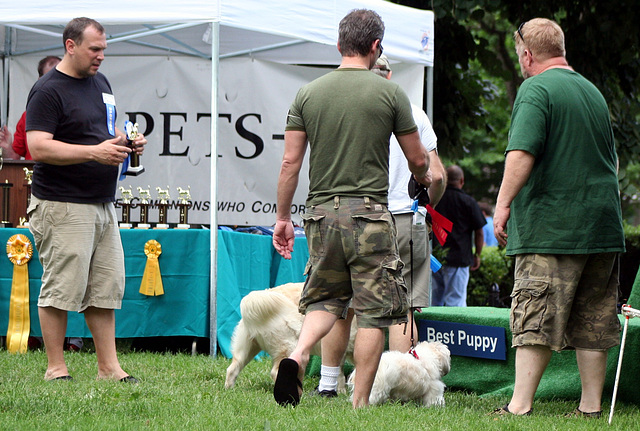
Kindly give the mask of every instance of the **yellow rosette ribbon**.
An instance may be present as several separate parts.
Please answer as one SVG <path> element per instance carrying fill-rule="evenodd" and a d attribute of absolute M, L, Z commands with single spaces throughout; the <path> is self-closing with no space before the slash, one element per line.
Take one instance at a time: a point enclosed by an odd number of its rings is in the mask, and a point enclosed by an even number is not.
<path fill-rule="evenodd" d="M 156 296 L 163 295 L 164 293 L 158 258 L 162 252 L 160 243 L 155 240 L 150 240 L 145 243 L 144 252 L 147 257 L 147 261 L 143 275 L 139 292 L 144 295 L 151 296 Z"/>
<path fill-rule="evenodd" d="M 7 334 L 7 348 L 10 353 L 26 353 L 30 328 L 29 303 L 29 288 L 28 263 L 33 254 L 33 248 L 29 239 L 25 235 L 17 234 L 9 238 L 7 242 L 7 255 L 9 259 L 14 265 L 9 312 L 9 322 Z"/>

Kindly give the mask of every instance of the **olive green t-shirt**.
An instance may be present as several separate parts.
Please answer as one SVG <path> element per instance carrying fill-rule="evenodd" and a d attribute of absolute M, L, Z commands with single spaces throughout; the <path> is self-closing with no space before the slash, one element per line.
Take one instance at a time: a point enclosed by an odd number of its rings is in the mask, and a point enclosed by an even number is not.
<path fill-rule="evenodd" d="M 389 168 L 389 139 L 392 132 L 398 135 L 408 134 L 417 130 L 412 114 L 409 100 L 404 91 L 396 84 L 363 69 L 342 68 L 332 71 L 301 88 L 289 110 L 286 131 L 304 131 L 307 135 L 310 150 L 309 169 L 309 192 L 306 205 L 317 205 L 330 199 L 334 196 L 361 197 L 368 196 L 381 203 L 387 203 Z"/>
<path fill-rule="evenodd" d="M 508 239 L 507 253 L 511 255 L 528 253 L 583 254 L 624 251 L 624 236 L 622 227 L 621 208 L 617 174 L 617 159 L 608 108 L 605 99 L 595 86 L 575 71 L 555 67 L 525 80 L 518 92 L 512 115 L 507 151 L 523 150 L 535 156 L 534 166 L 528 181 L 513 201 L 507 228 Z"/>

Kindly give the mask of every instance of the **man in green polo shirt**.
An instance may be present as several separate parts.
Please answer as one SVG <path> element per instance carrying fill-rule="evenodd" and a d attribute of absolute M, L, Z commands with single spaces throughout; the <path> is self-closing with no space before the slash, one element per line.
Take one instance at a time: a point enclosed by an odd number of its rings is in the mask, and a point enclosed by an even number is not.
<path fill-rule="evenodd" d="M 510 403 L 494 412 L 500 414 L 530 414 L 536 390 L 553 351 L 575 349 L 582 386 L 580 405 L 570 416 L 600 417 L 608 349 L 619 344 L 620 325 L 617 315 L 618 253 L 625 251 L 617 176 L 617 158 L 607 105 L 604 98 L 595 86 L 571 68 L 565 59 L 564 34 L 556 22 L 539 18 L 524 22 L 514 34 L 520 66 L 525 80 L 518 92 L 513 111 L 503 180 L 498 197 L 494 218 L 494 233 L 500 244 L 507 247 L 507 255 L 516 255 L 516 270 L 511 309 L 512 346 L 516 348 L 515 388 Z"/>

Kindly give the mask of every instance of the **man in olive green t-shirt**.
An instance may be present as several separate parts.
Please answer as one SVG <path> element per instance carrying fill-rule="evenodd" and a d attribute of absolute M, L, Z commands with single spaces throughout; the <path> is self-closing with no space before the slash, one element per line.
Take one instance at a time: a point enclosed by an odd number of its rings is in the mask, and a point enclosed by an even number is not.
<path fill-rule="evenodd" d="M 617 159 L 608 109 L 604 98 L 594 85 L 573 70 L 566 61 L 563 30 L 553 21 L 538 18 L 523 23 L 514 34 L 520 66 L 525 80 L 518 92 L 513 111 L 503 180 L 497 200 L 494 218 L 494 233 L 500 244 L 507 247 L 507 254 L 516 256 L 515 281 L 512 296 L 510 325 L 513 336 L 512 346 L 516 348 L 515 385 L 510 403 L 494 412 L 498 414 L 530 414 L 537 387 L 553 351 L 575 349 L 582 386 L 582 394 L 578 408 L 568 415 L 586 417 L 600 417 L 608 349 L 619 344 L 620 325 L 617 315 L 617 253 L 625 251 L 617 177 Z"/>
<path fill-rule="evenodd" d="M 387 207 L 389 139 L 392 132 L 396 135 L 408 161 L 410 169 L 418 181 L 428 186 L 430 182 L 428 153 L 420 141 L 407 96 L 398 85 L 368 72 L 382 52 L 383 24 L 376 12 L 362 9 L 352 11 L 340 22 L 338 44 L 342 57 L 340 67 L 300 89 L 288 115 L 285 133 L 285 148 L 278 186 L 277 217 L 273 238 L 274 247 L 285 258 L 290 258 L 294 241 L 290 208 L 307 145 L 310 149 L 309 166 L 310 181 L 305 226 L 310 256 L 307 268 L 308 276 L 299 306 L 305 317 L 297 345 L 289 357 L 281 361 L 274 389 L 274 397 L 279 404 L 298 405 L 302 389 L 301 384 L 311 349 L 332 327 L 338 318 L 344 318 L 350 300 L 355 312 L 358 325 L 354 356 L 357 371 L 353 395 L 353 407 L 368 406 L 370 392 L 384 346 L 383 328 L 406 320 L 408 302 L 398 254 L 393 221 Z"/>

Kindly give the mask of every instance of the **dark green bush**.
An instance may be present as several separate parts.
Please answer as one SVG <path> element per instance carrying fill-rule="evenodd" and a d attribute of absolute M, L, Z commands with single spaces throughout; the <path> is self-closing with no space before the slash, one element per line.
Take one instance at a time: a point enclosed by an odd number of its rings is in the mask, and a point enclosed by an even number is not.
<path fill-rule="evenodd" d="M 620 297 L 622 304 L 628 299 L 640 265 L 640 226 L 632 226 L 625 221 L 623 223 L 625 238 L 626 252 L 621 255 L 620 264 Z"/>
<path fill-rule="evenodd" d="M 627 222 L 623 220 L 623 226 L 627 251 L 629 251 L 629 248 L 636 250 L 640 250 L 640 225 L 636 226 L 633 226 Z"/>
<path fill-rule="evenodd" d="M 497 247 L 488 247 L 484 246 L 482 250 L 481 257 L 481 263 L 478 270 L 470 272 L 470 278 L 467 293 L 467 306 L 478 306 L 493 305 L 490 300 L 491 296 L 490 293 L 494 284 L 497 284 L 499 291 L 498 298 L 501 306 L 510 306 L 510 295 L 513 285 L 513 273 L 514 259 L 505 255 L 505 249 Z"/>

